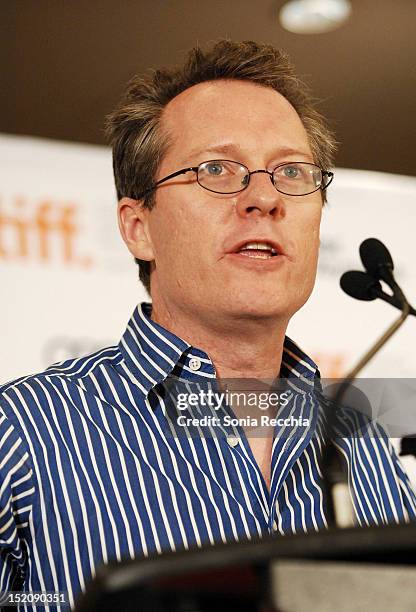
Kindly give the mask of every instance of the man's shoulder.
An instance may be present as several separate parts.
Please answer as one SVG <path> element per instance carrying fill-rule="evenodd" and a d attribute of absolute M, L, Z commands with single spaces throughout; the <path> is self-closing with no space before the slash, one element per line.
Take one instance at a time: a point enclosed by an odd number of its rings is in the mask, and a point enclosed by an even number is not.
<path fill-rule="evenodd" d="M 55 363 L 42 371 L 17 378 L 0 385 L 0 407 L 18 404 L 26 398 L 31 398 L 35 401 L 40 398 L 46 398 L 48 392 L 66 388 L 75 385 L 81 387 L 99 370 L 113 368 L 119 364 L 123 358 L 117 345 L 103 348 L 87 355 L 70 359 Z"/>

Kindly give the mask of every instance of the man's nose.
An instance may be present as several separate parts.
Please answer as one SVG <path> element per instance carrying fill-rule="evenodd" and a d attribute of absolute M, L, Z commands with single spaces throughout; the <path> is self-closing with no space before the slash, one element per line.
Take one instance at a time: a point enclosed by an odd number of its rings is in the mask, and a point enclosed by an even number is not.
<path fill-rule="evenodd" d="M 284 212 L 284 204 L 283 195 L 277 191 L 273 184 L 271 174 L 266 170 L 256 170 L 251 173 L 248 187 L 238 195 L 236 207 L 238 214 L 242 216 L 254 215 L 263 216 L 269 215 L 275 217 L 281 216 Z"/>

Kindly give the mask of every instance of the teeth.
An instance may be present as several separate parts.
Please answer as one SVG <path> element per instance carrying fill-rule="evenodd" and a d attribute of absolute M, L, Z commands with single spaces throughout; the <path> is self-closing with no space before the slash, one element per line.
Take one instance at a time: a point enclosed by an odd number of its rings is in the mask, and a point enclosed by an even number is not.
<path fill-rule="evenodd" d="M 258 252 L 247 253 L 249 252 L 240 252 L 240 254 L 250 258 L 267 259 L 271 258 L 273 256 L 268 252 L 261 253 L 257 251 Z"/>
<path fill-rule="evenodd" d="M 251 242 L 253 243 L 248 243 L 242 246 L 240 250 L 240 251 L 245 250 L 257 250 L 268 251 L 275 255 L 277 254 L 277 251 L 268 243 L 257 243 Z M 262 254 L 261 257 L 263 257 Z"/>

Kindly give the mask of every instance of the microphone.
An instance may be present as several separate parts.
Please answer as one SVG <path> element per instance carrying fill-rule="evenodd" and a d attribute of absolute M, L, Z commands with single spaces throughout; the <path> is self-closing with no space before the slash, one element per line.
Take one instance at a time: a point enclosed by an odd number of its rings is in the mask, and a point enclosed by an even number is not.
<path fill-rule="evenodd" d="M 341 286 L 344 291 L 360 300 L 370 301 L 378 297 L 382 298 L 401 310 L 401 315 L 386 331 L 349 373 L 345 376 L 343 384 L 346 388 L 361 370 L 374 356 L 387 341 L 399 328 L 413 309 L 395 280 L 393 274 L 394 264 L 391 256 L 386 246 L 379 240 L 375 238 L 367 238 L 360 246 L 360 257 L 367 272 L 352 271 L 345 273 L 341 279 Z M 385 281 L 391 288 L 393 292 L 392 296 L 385 294 L 379 281 L 380 279 Z"/>
<path fill-rule="evenodd" d="M 382 292 L 381 283 L 369 274 L 361 271 L 348 271 L 343 274 L 340 280 L 340 285 L 344 292 L 348 294 L 349 296 L 359 300 L 370 301 L 379 297 Z"/>
<path fill-rule="evenodd" d="M 359 249 L 361 260 L 365 268 L 374 278 L 384 280 L 388 285 L 390 282 L 393 277 L 394 264 L 390 253 L 385 245 L 379 240 L 375 238 L 368 238 L 362 242 Z"/>
<path fill-rule="evenodd" d="M 371 301 L 379 298 L 402 311 L 402 302 L 394 295 L 390 295 L 384 292 L 380 282 L 368 273 L 356 270 L 345 272 L 340 279 L 340 285 L 343 291 L 349 296 L 362 301 Z M 409 314 L 416 316 L 416 311 L 409 303 Z"/>

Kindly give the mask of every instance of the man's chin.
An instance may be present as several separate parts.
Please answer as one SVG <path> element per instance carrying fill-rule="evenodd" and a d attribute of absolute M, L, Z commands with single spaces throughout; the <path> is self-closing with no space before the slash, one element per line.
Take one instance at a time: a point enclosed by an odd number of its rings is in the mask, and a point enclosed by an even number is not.
<path fill-rule="evenodd" d="M 245 300 L 240 299 L 228 305 L 225 309 L 228 314 L 237 318 L 256 320 L 289 320 L 292 315 L 297 310 L 296 306 L 287 302 L 287 300 L 278 299 L 271 297 L 268 299 L 263 298 L 259 300 L 259 296 L 251 295 Z"/>

